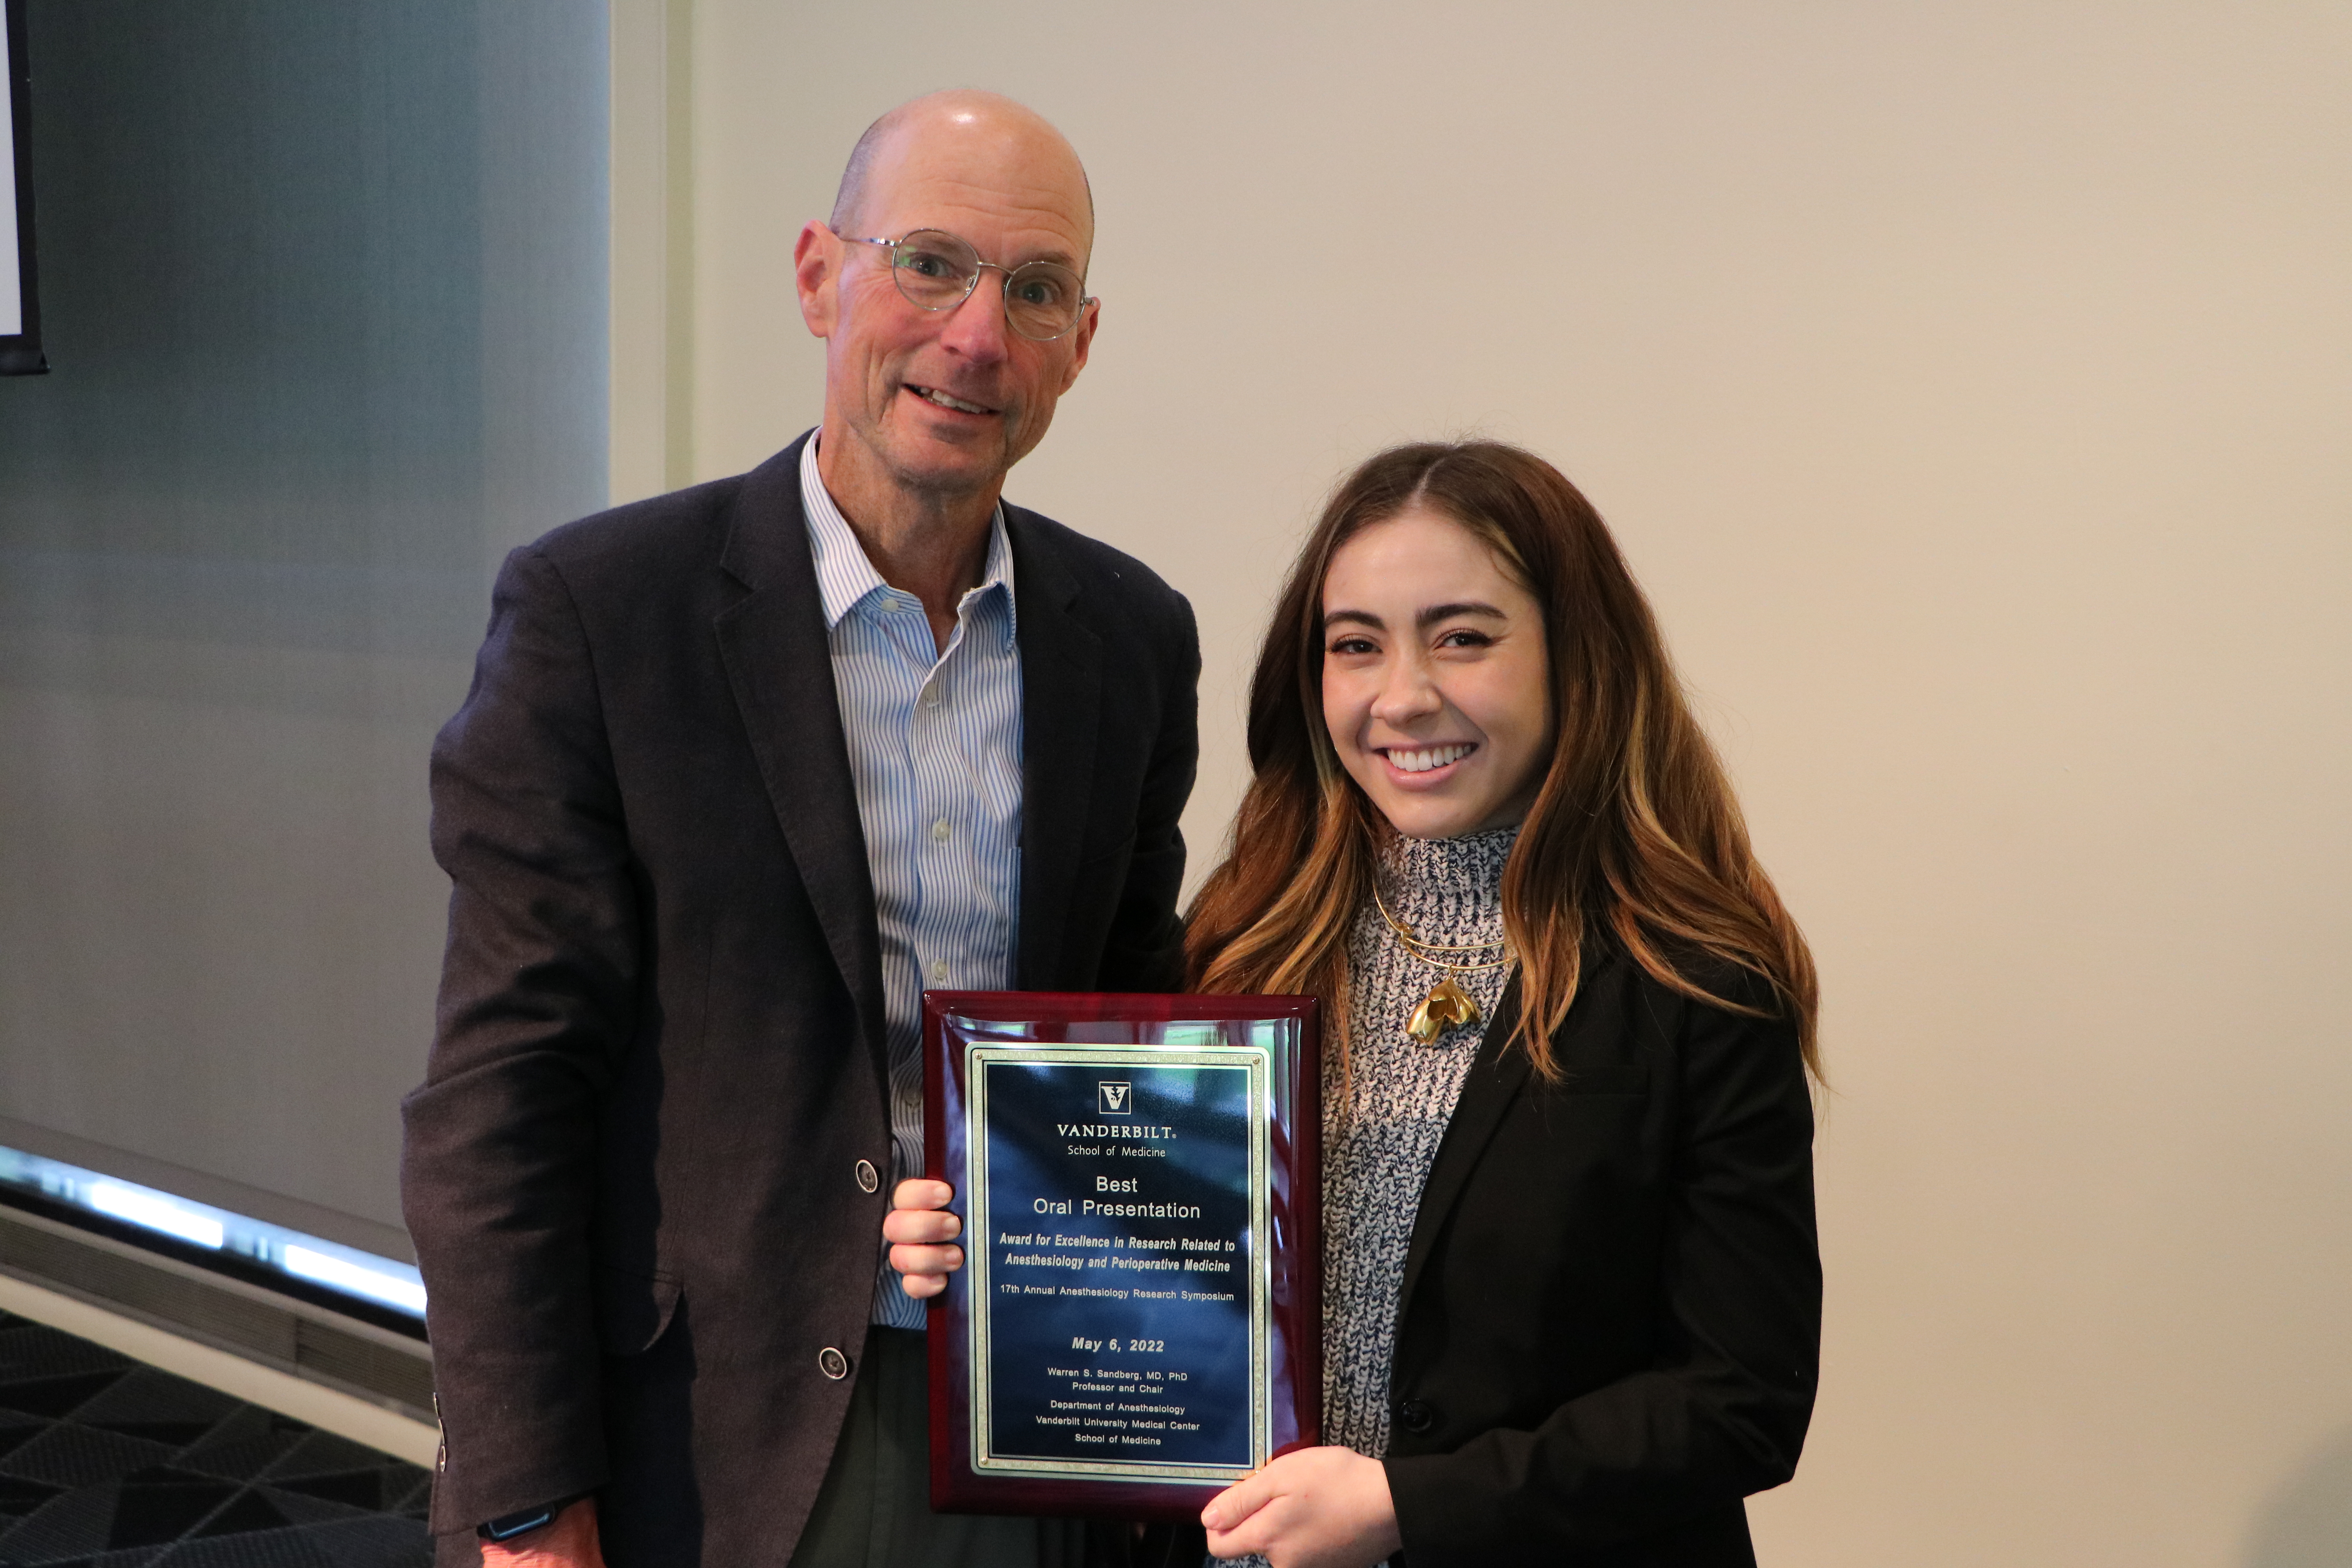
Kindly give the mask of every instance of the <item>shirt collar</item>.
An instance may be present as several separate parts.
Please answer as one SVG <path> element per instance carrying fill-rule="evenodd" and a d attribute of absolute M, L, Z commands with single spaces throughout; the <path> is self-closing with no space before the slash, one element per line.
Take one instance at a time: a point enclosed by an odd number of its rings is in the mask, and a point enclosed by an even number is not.
<path fill-rule="evenodd" d="M 801 492 L 828 632 L 870 595 L 893 591 L 875 569 L 822 480 L 816 458 L 821 431 L 813 431 L 803 445 L 800 466 Z M 1013 563 L 1002 502 L 992 510 L 982 580 L 965 598 L 1000 589 L 1006 612 L 1004 637 L 1009 648 L 1018 630 Z"/>

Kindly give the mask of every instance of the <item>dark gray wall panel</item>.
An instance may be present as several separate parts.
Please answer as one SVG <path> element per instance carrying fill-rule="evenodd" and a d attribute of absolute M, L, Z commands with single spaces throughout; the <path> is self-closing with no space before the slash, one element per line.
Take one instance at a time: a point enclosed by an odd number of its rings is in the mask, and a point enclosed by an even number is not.
<path fill-rule="evenodd" d="M 0 382 L 0 1117 L 310 1204 L 393 1225 L 397 1097 L 421 1072 L 446 889 L 425 850 L 424 757 L 433 731 L 461 698 L 495 561 L 507 546 L 601 504 L 604 483 L 606 66 L 604 8 L 542 1 L 36 0 L 30 16 L 48 378 Z"/>

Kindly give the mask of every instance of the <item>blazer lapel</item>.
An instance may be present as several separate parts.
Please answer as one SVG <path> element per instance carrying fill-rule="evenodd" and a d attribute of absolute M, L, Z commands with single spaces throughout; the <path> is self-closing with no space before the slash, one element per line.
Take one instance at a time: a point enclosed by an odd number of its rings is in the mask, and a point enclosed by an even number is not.
<path fill-rule="evenodd" d="M 805 436 L 746 477 L 734 506 L 720 565 L 750 592 L 713 619 L 722 659 L 765 786 L 879 1071 L 887 1069 L 887 1039 L 876 905 L 833 675 L 829 645 L 799 490 L 799 464 Z"/>
<path fill-rule="evenodd" d="M 1022 674 L 1024 784 L 1019 928 L 1015 985 L 1023 989 L 1055 989 L 1065 984 L 1056 967 L 1084 842 L 1096 754 L 1101 680 L 1099 637 L 1076 616 L 1078 584 L 1024 512 L 1006 507 L 1007 530 L 1013 558 Z"/>
<path fill-rule="evenodd" d="M 1437 1237 L 1502 1120 L 1525 1086 L 1533 1067 L 1525 1049 L 1505 1049 L 1517 1026 L 1521 980 L 1516 971 L 1496 1009 L 1465 1082 L 1420 1198 L 1398 1300 L 1401 1311 L 1409 1308 L 1420 1275 Z"/>

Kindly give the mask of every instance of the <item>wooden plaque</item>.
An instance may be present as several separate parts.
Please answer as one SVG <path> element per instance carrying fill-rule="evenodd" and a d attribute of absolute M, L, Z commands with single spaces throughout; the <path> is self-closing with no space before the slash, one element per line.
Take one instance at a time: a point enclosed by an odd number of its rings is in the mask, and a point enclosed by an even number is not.
<path fill-rule="evenodd" d="M 1318 1441 L 1321 1376 L 1318 1008 L 1313 997 L 933 992 L 925 996 L 926 1173 L 953 1186 L 967 1262 L 929 1307 L 931 1503 L 938 1511 L 1155 1519 L 1192 1518 L 1210 1498 L 1276 1454 Z"/>

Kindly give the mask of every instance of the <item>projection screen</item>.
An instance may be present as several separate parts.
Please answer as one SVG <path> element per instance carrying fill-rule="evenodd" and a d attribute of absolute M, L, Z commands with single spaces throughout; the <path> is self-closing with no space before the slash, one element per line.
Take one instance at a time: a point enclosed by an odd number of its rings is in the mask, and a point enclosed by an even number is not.
<path fill-rule="evenodd" d="M 35 299 L 31 180 L 28 141 L 29 116 L 23 0 L 0 0 L 5 25 L 0 26 L 0 374 L 38 374 L 47 368 L 39 344 L 37 310 Z"/>

